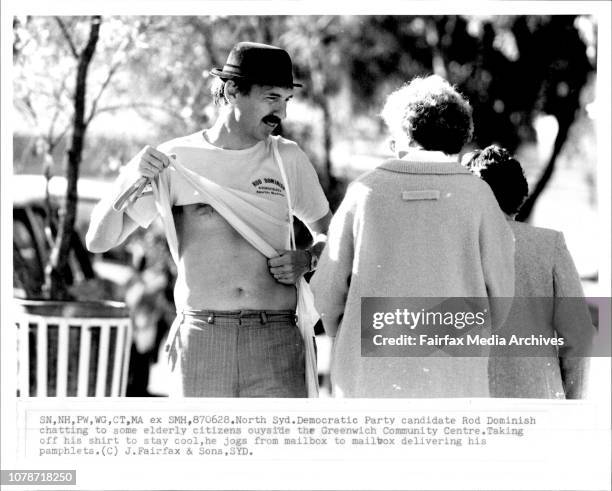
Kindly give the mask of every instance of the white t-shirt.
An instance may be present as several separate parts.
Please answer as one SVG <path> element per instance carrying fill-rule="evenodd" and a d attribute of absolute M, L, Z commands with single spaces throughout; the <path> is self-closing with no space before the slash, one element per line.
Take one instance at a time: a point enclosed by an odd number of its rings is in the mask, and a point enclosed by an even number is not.
<path fill-rule="evenodd" d="M 174 154 L 181 164 L 196 173 L 224 187 L 234 189 L 248 202 L 285 223 L 289 222 L 286 194 L 278 165 L 272 155 L 271 140 L 261 141 L 251 147 L 241 150 L 226 150 L 211 145 L 204 137 L 201 131 L 194 134 L 169 141 L 160 145 L 158 149 L 168 155 Z M 306 223 L 311 223 L 325 216 L 329 210 L 329 205 L 322 190 L 315 171 L 308 158 L 295 142 L 279 137 L 278 146 L 283 162 L 290 190 L 294 215 Z M 160 185 L 167 186 L 172 206 L 181 206 L 201 202 L 202 198 L 190 183 L 180 174 L 170 167 L 160 174 Z M 141 226 L 146 228 L 158 214 L 152 194 L 146 193 L 127 209 L 127 214 Z M 286 233 L 272 233 L 264 235 L 278 235 L 274 237 L 266 237 L 277 249 L 285 248 Z"/>

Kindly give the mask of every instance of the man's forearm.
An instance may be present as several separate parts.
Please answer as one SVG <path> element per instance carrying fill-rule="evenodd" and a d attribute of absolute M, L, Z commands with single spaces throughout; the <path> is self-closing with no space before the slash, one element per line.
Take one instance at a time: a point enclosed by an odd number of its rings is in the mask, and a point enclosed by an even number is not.
<path fill-rule="evenodd" d="M 121 211 L 115 211 L 112 206 L 112 199 L 106 198 L 97 204 L 92 213 L 89 228 L 85 238 L 87 247 L 93 253 L 104 252 L 120 244 L 138 226 Z"/>
<path fill-rule="evenodd" d="M 86 244 L 88 249 L 93 252 L 104 252 L 122 243 L 138 226 L 123 210 L 117 211 L 114 206 L 116 200 L 135 183 L 140 179 L 153 177 L 153 168 L 158 172 L 168 165 L 157 162 L 154 167 L 149 162 L 150 154 L 164 155 L 151 147 L 147 146 L 142 150 L 122 168 L 118 177 L 113 186 L 113 191 L 99 202 L 92 212 L 89 229 L 86 236 Z"/>
<path fill-rule="evenodd" d="M 325 216 L 314 222 L 306 224 L 309 230 L 313 239 L 313 243 L 307 250 L 309 258 L 309 266 L 308 271 L 312 271 L 316 269 L 319 260 L 327 242 L 327 234 L 332 216 L 331 212 L 329 210 Z"/>

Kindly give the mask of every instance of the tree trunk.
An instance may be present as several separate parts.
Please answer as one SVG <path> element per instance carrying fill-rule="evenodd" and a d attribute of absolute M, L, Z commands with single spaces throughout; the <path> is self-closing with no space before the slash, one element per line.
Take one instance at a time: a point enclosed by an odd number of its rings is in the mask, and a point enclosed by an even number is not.
<path fill-rule="evenodd" d="M 558 118 L 559 125 L 559 129 L 554 143 L 553 150 L 545 169 L 535 186 L 532 192 L 528 197 L 517 215 L 516 220 L 523 222 L 528 222 L 537 201 L 551 179 L 555 169 L 557 159 L 568 137 L 569 131 L 574 119 L 573 115 L 562 118 Z"/>
<path fill-rule="evenodd" d="M 438 26 L 434 20 L 430 20 L 425 23 L 426 29 L 426 40 L 431 49 L 432 63 L 432 67 L 433 73 L 447 79 L 447 70 L 443 54 L 440 48 L 440 34 L 438 31 Z"/>
<path fill-rule="evenodd" d="M 332 180 L 332 161 L 331 157 L 332 139 L 332 119 L 328 101 L 328 97 L 324 94 L 317 94 L 313 96 L 313 102 L 320 108 L 323 119 L 323 166 L 324 174 L 321 178 L 321 185 L 326 192 L 330 191 L 330 188 Z"/>
<path fill-rule="evenodd" d="M 97 45 L 101 20 L 100 16 L 93 16 L 91 19 L 89 36 L 86 46 L 79 55 L 74 96 L 73 100 L 74 110 L 73 127 L 71 145 L 67 153 L 67 165 L 66 172 L 67 186 L 65 199 L 61 206 L 57 236 L 51 252 L 49 262 L 45 271 L 45 282 L 44 293 L 46 298 L 58 300 L 67 300 L 69 296 L 62 272 L 64 271 L 68 262 L 74 227 L 77 203 L 77 185 L 87 123 L 85 119 L 85 112 L 87 81 L 88 70 Z"/>
<path fill-rule="evenodd" d="M 218 59 L 214 42 L 214 25 L 212 26 L 206 22 L 201 22 L 197 25 L 197 29 L 202 33 L 204 47 L 209 57 L 211 67 L 222 67 L 224 63 Z"/>
<path fill-rule="evenodd" d="M 259 29 L 258 29 L 262 36 L 262 42 L 265 44 L 273 44 L 275 40 L 273 34 L 273 21 L 272 17 L 266 16 L 260 16 L 257 21 Z"/>

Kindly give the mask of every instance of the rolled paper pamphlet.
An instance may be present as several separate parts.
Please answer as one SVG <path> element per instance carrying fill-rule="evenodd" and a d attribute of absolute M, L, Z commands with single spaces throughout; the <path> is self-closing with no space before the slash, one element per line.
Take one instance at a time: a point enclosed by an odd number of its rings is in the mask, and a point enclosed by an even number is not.
<path fill-rule="evenodd" d="M 142 194 L 145 188 L 151 183 L 151 179 L 141 175 L 133 184 L 124 191 L 121 194 L 114 202 L 112 207 L 116 211 L 123 211 L 128 206 L 137 200 Z M 170 159 L 175 160 L 177 155 L 173 153 L 169 155 Z"/>
<path fill-rule="evenodd" d="M 117 198 L 114 202 L 112 207 L 116 211 L 122 211 L 128 206 L 139 198 L 143 192 L 146 186 L 150 183 L 150 179 L 146 177 L 141 176 Z"/>

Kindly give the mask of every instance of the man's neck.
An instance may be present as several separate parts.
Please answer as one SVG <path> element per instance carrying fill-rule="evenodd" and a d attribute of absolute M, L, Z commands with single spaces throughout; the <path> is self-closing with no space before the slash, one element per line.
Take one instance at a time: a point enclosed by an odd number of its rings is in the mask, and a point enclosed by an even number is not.
<path fill-rule="evenodd" d="M 217 147 L 228 150 L 241 150 L 252 147 L 260 141 L 258 139 L 244 135 L 232 112 L 228 110 L 223 110 L 211 128 L 204 130 L 204 138 L 211 144 Z"/>

